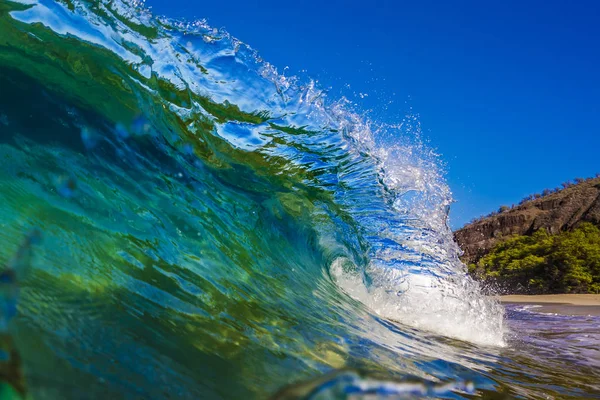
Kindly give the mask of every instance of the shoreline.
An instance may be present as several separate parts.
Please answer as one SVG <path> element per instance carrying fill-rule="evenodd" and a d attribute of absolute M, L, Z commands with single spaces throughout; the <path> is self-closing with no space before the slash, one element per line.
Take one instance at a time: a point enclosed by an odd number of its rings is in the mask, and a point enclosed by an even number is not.
<path fill-rule="evenodd" d="M 600 306 L 600 294 L 555 294 L 551 295 L 511 295 L 495 296 L 501 303 L 519 303 L 542 304 L 558 304 L 578 306 Z"/>
<path fill-rule="evenodd" d="M 503 304 L 510 304 L 531 305 L 536 307 L 533 309 L 537 312 L 573 316 L 593 316 L 600 317 L 600 295 L 596 294 L 560 294 L 556 295 L 514 295 L 494 296 Z"/>

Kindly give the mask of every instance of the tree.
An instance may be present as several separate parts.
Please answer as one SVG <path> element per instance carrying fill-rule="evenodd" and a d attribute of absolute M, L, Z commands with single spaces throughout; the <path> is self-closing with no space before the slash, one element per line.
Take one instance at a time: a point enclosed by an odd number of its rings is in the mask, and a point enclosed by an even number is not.
<path fill-rule="evenodd" d="M 509 206 L 503 205 L 498 209 L 498 213 L 502 213 L 507 211 L 511 208 L 507 207 Z"/>
<path fill-rule="evenodd" d="M 475 265 L 469 266 L 469 271 L 484 280 L 490 279 L 508 286 L 517 292 L 519 288 L 525 288 L 528 292 L 539 293 L 600 293 L 600 228 L 589 223 L 582 223 L 578 228 L 572 231 L 551 235 L 543 229 L 537 231 L 531 236 L 514 236 L 498 244 Z"/>

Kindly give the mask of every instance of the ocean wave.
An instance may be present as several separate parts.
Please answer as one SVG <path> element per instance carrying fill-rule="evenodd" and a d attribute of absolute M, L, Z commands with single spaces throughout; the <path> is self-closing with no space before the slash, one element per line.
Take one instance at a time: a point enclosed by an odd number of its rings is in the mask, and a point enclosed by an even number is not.
<path fill-rule="evenodd" d="M 0 239 L 8 253 L 27 229 L 38 225 L 46 235 L 21 302 L 20 318 L 29 330 L 44 337 L 42 354 L 70 365 L 74 377 L 93 367 L 98 375 L 115 384 L 114 390 L 130 390 L 149 397 L 158 382 L 176 393 L 260 397 L 285 380 L 281 369 L 298 376 L 359 363 L 392 371 L 401 367 L 390 361 L 402 354 L 402 367 L 421 377 L 455 378 L 462 366 L 484 369 L 469 358 L 487 358 L 430 339 L 430 334 L 488 346 L 505 346 L 504 308 L 481 294 L 480 287 L 467 276 L 446 220 L 451 197 L 438 156 L 421 142 L 419 124 L 411 115 L 394 126 L 380 124 L 361 115 L 346 99 L 333 100 L 313 82 L 284 76 L 247 45 L 202 21 L 187 23 L 154 16 L 137 1 L 0 1 L 0 77 L 3 90 L 0 96 L 2 223 L 6 228 Z M 210 372 L 192 370 L 201 361 L 213 366 L 223 381 L 234 364 L 236 387 L 210 386 Z M 436 367 L 433 357 L 455 364 L 455 370 Z M 44 371 L 39 355 L 29 354 L 30 362 Z M 123 343 L 137 343 L 135 358 Z M 164 359 L 173 376 L 156 365 Z M 120 359 L 123 368 L 110 363 L 110 357 Z M 152 368 L 138 364 L 141 356 Z"/>

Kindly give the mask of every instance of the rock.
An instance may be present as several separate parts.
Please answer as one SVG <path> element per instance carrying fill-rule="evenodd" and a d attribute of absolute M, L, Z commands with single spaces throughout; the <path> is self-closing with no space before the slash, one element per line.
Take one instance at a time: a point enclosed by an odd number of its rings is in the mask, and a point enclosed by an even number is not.
<path fill-rule="evenodd" d="M 593 178 L 571 186 L 554 193 L 524 203 L 506 211 L 487 217 L 465 226 L 455 232 L 454 237 L 464 253 L 461 258 L 466 264 L 475 263 L 490 251 L 494 245 L 513 235 L 528 235 L 540 229 L 546 229 L 549 233 L 554 234 L 566 230 L 571 230 L 577 227 L 579 223 L 585 221 L 600 225 L 600 178 Z"/>

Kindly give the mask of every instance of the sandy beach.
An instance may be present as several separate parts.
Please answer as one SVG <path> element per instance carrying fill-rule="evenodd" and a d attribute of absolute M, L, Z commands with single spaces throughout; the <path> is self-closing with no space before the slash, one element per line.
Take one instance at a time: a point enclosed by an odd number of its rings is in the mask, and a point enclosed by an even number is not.
<path fill-rule="evenodd" d="M 549 303 L 556 304 L 565 304 L 583 306 L 600 306 L 600 294 L 559 294 L 557 295 L 511 295 L 499 296 L 501 302 L 506 303 L 522 303 L 545 304 Z"/>
<path fill-rule="evenodd" d="M 537 311 L 541 312 L 568 315 L 600 316 L 600 294 L 560 294 L 558 295 L 513 295 L 499 296 L 501 303 L 512 303 L 538 305 Z"/>

